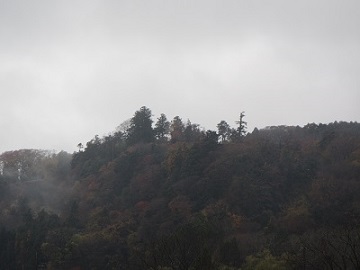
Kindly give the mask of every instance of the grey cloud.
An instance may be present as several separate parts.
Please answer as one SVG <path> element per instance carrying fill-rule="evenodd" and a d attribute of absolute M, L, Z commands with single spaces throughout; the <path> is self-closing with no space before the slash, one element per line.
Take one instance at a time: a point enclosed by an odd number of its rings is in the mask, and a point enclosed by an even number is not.
<path fill-rule="evenodd" d="M 96 134 L 104 135 L 132 115 L 140 106 L 145 105 L 153 110 L 154 118 L 163 112 L 170 118 L 178 114 L 213 130 L 222 118 L 233 124 L 241 110 L 246 110 L 250 130 L 256 126 L 261 127 L 280 124 L 305 124 L 309 122 L 328 122 L 338 120 L 359 121 L 359 105 L 360 35 L 357 28 L 360 23 L 360 4 L 356 1 L 287 1 L 283 0 L 271 1 L 159 1 L 47 1 L 43 0 L 27 1 L 1 1 L 0 14 L 0 58 L 1 120 L 0 151 L 22 148 L 38 148 L 74 150 L 80 141 L 84 143 Z"/>

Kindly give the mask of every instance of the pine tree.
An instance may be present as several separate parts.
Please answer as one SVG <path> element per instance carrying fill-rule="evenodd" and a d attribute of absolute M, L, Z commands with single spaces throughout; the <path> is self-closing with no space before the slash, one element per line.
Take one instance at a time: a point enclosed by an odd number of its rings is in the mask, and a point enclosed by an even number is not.
<path fill-rule="evenodd" d="M 170 122 L 167 120 L 166 115 L 162 113 L 158 119 L 158 121 L 156 122 L 154 131 L 156 138 L 162 141 L 164 141 L 168 138 L 165 137 L 169 134 L 170 130 Z"/>
<path fill-rule="evenodd" d="M 128 130 L 128 143 L 131 144 L 142 143 L 146 143 L 154 141 L 154 131 L 152 127 L 153 122 L 151 118 L 152 117 L 151 110 L 144 106 L 139 109 L 139 110 L 135 112 L 134 116 L 130 119 L 130 126 Z"/>

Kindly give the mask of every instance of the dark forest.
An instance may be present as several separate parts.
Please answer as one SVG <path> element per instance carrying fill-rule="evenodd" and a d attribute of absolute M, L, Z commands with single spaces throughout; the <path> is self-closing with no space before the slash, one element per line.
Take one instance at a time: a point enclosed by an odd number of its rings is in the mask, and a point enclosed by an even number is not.
<path fill-rule="evenodd" d="M 200 125 L 176 116 L 170 121 L 164 113 L 154 120 L 150 108 L 142 107 L 128 120 L 121 124 L 111 134 L 101 137 L 97 135 L 86 144 L 78 143 L 79 150 L 73 153 L 28 149 L 10 151 L 0 154 L 0 270 L 25 269 L 74 269 L 194 270 L 307 269 L 360 269 L 360 124 L 355 122 L 312 123 L 305 126 L 273 126 L 248 132 L 245 113 L 241 113 L 233 128 L 224 120 L 218 122 L 217 130 L 205 130 Z"/>

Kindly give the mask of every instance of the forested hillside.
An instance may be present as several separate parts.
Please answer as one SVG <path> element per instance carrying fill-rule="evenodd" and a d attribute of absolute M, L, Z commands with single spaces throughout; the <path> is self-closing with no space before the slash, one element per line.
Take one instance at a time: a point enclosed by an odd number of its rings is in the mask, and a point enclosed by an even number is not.
<path fill-rule="evenodd" d="M 78 143 L 79 150 L 71 155 L 64 152 L 56 153 L 37 150 L 18 150 L 0 155 L 0 269 L 115 269 L 154 270 L 227 269 L 360 269 L 360 123 L 337 122 L 329 124 L 309 124 L 303 127 L 278 126 L 246 132 L 245 114 L 241 113 L 234 129 L 225 121 L 220 121 L 216 131 L 206 130 L 176 115 L 170 122 L 164 113 L 153 122 L 150 108 L 141 107 L 130 120 L 123 123 L 112 134 L 102 137 L 96 136 L 85 145 Z"/>

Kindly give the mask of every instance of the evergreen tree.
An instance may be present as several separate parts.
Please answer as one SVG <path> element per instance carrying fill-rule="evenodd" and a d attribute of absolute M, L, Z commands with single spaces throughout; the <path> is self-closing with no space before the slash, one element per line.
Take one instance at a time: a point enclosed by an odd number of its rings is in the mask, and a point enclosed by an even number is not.
<path fill-rule="evenodd" d="M 155 135 L 158 139 L 163 141 L 166 140 L 166 136 L 169 134 L 170 128 L 170 123 L 167 119 L 165 114 L 162 113 L 158 119 L 158 121 L 156 122 L 154 131 Z"/>
<path fill-rule="evenodd" d="M 144 106 L 139 109 L 139 110 L 135 112 L 134 116 L 131 118 L 130 122 L 130 126 L 128 130 L 128 144 L 145 143 L 152 142 L 154 139 L 154 131 L 152 127 L 152 122 L 153 122 L 151 118 L 152 117 L 151 110 Z"/>
<path fill-rule="evenodd" d="M 239 118 L 239 120 L 234 122 L 239 126 L 236 129 L 232 128 L 229 131 L 229 137 L 232 142 L 240 142 L 245 135 L 246 135 L 247 123 L 243 119 L 245 116 L 245 112 L 241 112 Z"/>
<path fill-rule="evenodd" d="M 205 133 L 201 131 L 200 126 L 199 124 L 192 124 L 189 118 L 184 129 L 184 140 L 187 142 L 195 142 L 200 140 L 204 134 Z"/>
<path fill-rule="evenodd" d="M 175 116 L 171 123 L 170 127 L 171 141 L 171 142 L 175 142 L 182 141 L 184 136 L 184 132 L 185 128 L 184 124 L 179 116 Z"/>
<path fill-rule="evenodd" d="M 239 121 L 237 121 L 235 122 L 239 125 L 237 129 L 238 135 L 240 137 L 244 137 L 242 136 L 246 135 L 247 122 L 246 122 L 242 119 L 245 117 L 245 113 L 244 111 L 240 113 Z"/>

